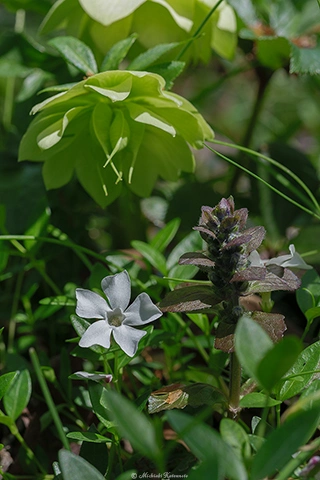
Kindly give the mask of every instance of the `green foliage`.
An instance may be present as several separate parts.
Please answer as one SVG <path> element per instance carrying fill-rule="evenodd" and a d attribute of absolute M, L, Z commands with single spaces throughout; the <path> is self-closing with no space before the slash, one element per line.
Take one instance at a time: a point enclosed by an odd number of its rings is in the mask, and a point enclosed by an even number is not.
<path fill-rule="evenodd" d="M 194 480 L 243 480 L 317 478 L 320 382 L 319 341 L 320 294 L 319 203 L 320 108 L 319 91 L 319 5 L 313 0 L 256 1 L 176 0 L 32 0 L 2 0 L 0 7 L 0 290 L 1 309 L 0 350 L 0 422 L 3 454 L 0 473 L 4 478 L 107 479 L 128 480 L 136 477 L 178 475 Z M 81 348 L 78 340 L 97 320 L 121 327 L 123 308 L 113 318 L 96 308 L 99 319 L 76 316 L 76 288 L 102 295 L 101 280 L 125 271 L 130 275 L 135 318 L 142 322 L 148 317 L 147 304 L 136 297 L 148 295 L 164 314 L 150 325 L 126 331 L 139 344 L 132 358 L 111 338 L 110 349 L 98 345 Z M 296 256 L 314 267 L 310 271 L 288 270 L 280 259 Z M 233 213 L 231 194 L 239 209 Z M 247 207 L 251 224 L 245 225 Z M 113 293 L 120 300 L 122 288 Z"/>

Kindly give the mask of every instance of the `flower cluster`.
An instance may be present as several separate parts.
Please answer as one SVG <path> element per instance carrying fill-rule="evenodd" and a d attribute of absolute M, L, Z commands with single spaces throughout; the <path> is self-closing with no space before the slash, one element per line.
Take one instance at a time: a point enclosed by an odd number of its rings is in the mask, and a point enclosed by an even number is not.
<path fill-rule="evenodd" d="M 35 106 L 32 111 L 33 114 L 39 112 L 29 127 L 20 144 L 19 160 L 44 161 L 43 178 L 47 189 L 58 188 L 69 182 L 75 172 L 84 189 L 89 193 L 98 204 L 104 207 L 121 194 L 122 183 L 126 183 L 133 192 L 141 196 L 149 196 L 159 175 L 165 180 L 176 181 L 182 171 L 192 172 L 194 168 L 194 158 L 188 144 L 196 148 L 202 148 L 204 140 L 213 139 L 213 132 L 203 118 L 188 101 L 176 94 L 165 91 L 165 81 L 160 75 L 145 72 L 125 71 L 108 71 L 92 76 Z"/>
<path fill-rule="evenodd" d="M 290 254 L 266 261 L 261 260 L 256 249 L 260 246 L 265 234 L 265 229 L 261 226 L 246 228 L 248 213 L 246 208 L 235 210 L 233 197 L 224 198 L 214 207 L 202 206 L 202 214 L 198 226 L 193 228 L 199 231 L 202 237 L 207 244 L 207 251 L 186 253 L 180 259 L 179 263 L 183 265 L 193 265 L 206 272 L 212 285 L 190 286 L 179 288 L 169 294 L 160 304 L 163 311 L 215 311 L 219 317 L 219 325 L 216 334 L 216 347 L 230 352 L 233 348 L 233 333 L 238 320 L 244 312 L 242 298 L 254 293 L 271 292 L 277 290 L 295 291 L 300 285 L 300 279 L 287 267 L 309 268 L 295 251 L 294 246 L 290 246 Z M 256 312 L 253 317 L 276 339 L 280 337 L 285 329 L 282 315 Z"/>
<path fill-rule="evenodd" d="M 80 339 L 79 346 L 85 348 L 98 345 L 109 349 L 111 340 L 111 333 L 115 341 L 128 356 L 133 357 L 137 351 L 139 340 L 148 333 L 143 330 L 138 330 L 133 327 L 143 326 L 159 318 L 163 314 L 152 302 L 149 296 L 145 293 L 141 293 L 129 307 L 131 285 L 129 276 L 126 270 L 118 274 L 105 277 L 102 281 L 101 286 L 109 302 L 96 293 L 85 289 L 76 289 L 76 295 L 77 301 L 76 312 L 79 317 L 98 320 L 89 326 Z"/>

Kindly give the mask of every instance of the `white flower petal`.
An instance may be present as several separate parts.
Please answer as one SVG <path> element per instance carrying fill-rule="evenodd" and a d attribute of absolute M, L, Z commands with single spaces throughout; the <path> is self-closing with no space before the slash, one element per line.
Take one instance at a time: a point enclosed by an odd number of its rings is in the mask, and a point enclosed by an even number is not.
<path fill-rule="evenodd" d="M 119 308 L 123 311 L 126 309 L 129 303 L 131 294 L 131 285 L 130 278 L 126 270 L 118 274 L 105 277 L 101 283 L 102 288 L 109 301 L 110 305 L 112 309 Z"/>
<path fill-rule="evenodd" d="M 125 312 L 125 319 L 123 322 L 124 325 L 139 326 L 153 321 L 162 316 L 162 312 L 154 305 L 149 296 L 145 293 L 141 293 L 129 307 Z"/>
<path fill-rule="evenodd" d="M 143 330 L 137 330 L 131 327 L 125 325 L 121 325 L 121 326 L 113 328 L 112 330 L 115 341 L 128 356 L 133 357 L 137 350 L 139 342 L 143 336 L 147 334 L 147 332 Z"/>
<path fill-rule="evenodd" d="M 253 250 L 248 257 L 248 259 L 250 262 L 250 266 L 253 267 L 262 267 L 264 266 L 264 262 L 262 261 L 258 252 L 256 251 L 258 250 Z"/>
<path fill-rule="evenodd" d="M 287 268 L 296 268 L 305 270 L 312 269 L 313 267 L 307 264 L 303 259 L 295 250 L 295 248 L 293 244 L 289 245 L 289 249 L 292 257 L 283 263 L 282 262 L 282 267 Z"/>
<path fill-rule="evenodd" d="M 108 323 L 104 320 L 100 320 L 90 325 L 87 329 L 80 340 L 79 345 L 81 347 L 86 348 L 90 347 L 94 345 L 98 345 L 106 348 L 110 348 L 110 340 L 111 328 Z"/>
<path fill-rule="evenodd" d="M 76 296 L 77 300 L 76 313 L 79 317 L 86 318 L 90 319 L 91 318 L 101 319 L 106 317 L 106 312 L 111 310 L 110 309 L 105 299 L 104 299 L 99 295 L 91 291 L 84 289 L 76 289 Z"/>

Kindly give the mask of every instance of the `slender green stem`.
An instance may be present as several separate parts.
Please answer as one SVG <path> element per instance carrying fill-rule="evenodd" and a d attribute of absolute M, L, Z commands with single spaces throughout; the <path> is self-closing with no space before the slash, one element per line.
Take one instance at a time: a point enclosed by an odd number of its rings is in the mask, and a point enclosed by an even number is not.
<path fill-rule="evenodd" d="M 8 353 L 12 353 L 13 351 L 13 347 L 15 335 L 16 325 L 15 317 L 18 310 L 19 300 L 20 300 L 22 284 L 24 274 L 23 270 L 18 273 L 16 285 L 12 304 L 11 314 L 9 322 L 8 335 Z"/>
<path fill-rule="evenodd" d="M 221 4 L 223 0 L 218 0 L 218 1 L 215 5 L 210 11 L 201 23 L 192 36 L 183 48 L 176 58 L 177 61 L 180 60 L 185 53 L 187 51 L 194 40 L 199 34 L 205 25 L 218 7 Z"/>
<path fill-rule="evenodd" d="M 209 360 L 209 355 L 200 343 L 197 338 L 193 333 L 191 329 L 187 325 L 185 321 L 181 318 L 181 316 L 174 313 L 171 313 L 180 325 L 184 327 L 186 330 L 186 332 L 191 339 L 194 343 L 195 346 L 207 364 Z"/>
<path fill-rule="evenodd" d="M 289 169 L 285 166 L 273 159 L 263 154 L 246 147 L 227 142 L 221 141 L 214 139 L 212 143 L 229 147 L 245 152 L 255 157 L 257 157 L 257 161 L 261 162 L 262 159 L 278 168 L 284 172 L 299 184 L 302 188 L 307 194 L 318 211 L 320 211 L 320 207 L 318 202 L 310 190 L 304 182 L 295 174 Z"/>
<path fill-rule="evenodd" d="M 41 473 L 46 474 L 45 470 L 35 456 L 34 453 L 27 444 L 22 436 L 19 431 L 17 425 L 13 422 L 9 427 L 12 434 L 18 440 L 22 447 L 24 449 L 29 460 L 35 464 Z M 2 414 L 1 410 L 0 413 Z"/>
<path fill-rule="evenodd" d="M 39 264 L 36 259 L 32 259 L 30 266 L 35 268 L 40 274 L 44 280 L 50 287 L 56 295 L 61 295 L 62 293 L 58 286 L 55 283 L 48 275 L 43 267 L 43 265 Z"/>
<path fill-rule="evenodd" d="M 237 420 L 240 410 L 241 409 L 239 405 L 240 401 L 241 375 L 241 366 L 239 361 L 235 353 L 230 353 L 230 376 L 229 399 L 229 415 L 232 419 Z"/>
<path fill-rule="evenodd" d="M 54 423 L 56 427 L 61 441 L 64 447 L 68 450 L 70 450 L 69 443 L 64 431 L 62 423 L 55 405 L 42 372 L 38 357 L 34 348 L 30 348 L 29 352 L 32 363 L 40 386 L 46 402 L 52 417 Z"/>
<path fill-rule="evenodd" d="M 297 202 L 289 197 L 279 190 L 277 189 L 267 182 L 260 177 L 238 163 L 232 160 L 214 149 L 210 147 L 206 144 L 204 144 L 207 148 L 218 156 L 222 158 L 228 162 L 236 166 L 244 171 L 253 177 L 269 187 L 272 190 L 294 205 L 312 216 L 318 218 L 316 219 L 320 219 L 320 214 L 315 213 Z"/>
<path fill-rule="evenodd" d="M 63 241 L 56 239 L 45 237 L 29 235 L 1 235 L 0 240 L 4 241 L 21 240 L 35 240 L 41 242 L 56 244 L 61 246 L 70 248 L 77 253 L 77 251 L 85 253 L 92 257 L 93 257 L 109 265 L 109 263 L 104 256 L 97 253 L 85 247 L 80 246 L 72 242 L 68 241 Z"/>
<path fill-rule="evenodd" d="M 308 449 L 304 451 L 301 451 L 298 455 L 291 459 L 275 478 L 275 480 L 287 480 L 296 469 L 297 468 L 313 456 L 320 447 L 320 437 L 308 445 Z"/>

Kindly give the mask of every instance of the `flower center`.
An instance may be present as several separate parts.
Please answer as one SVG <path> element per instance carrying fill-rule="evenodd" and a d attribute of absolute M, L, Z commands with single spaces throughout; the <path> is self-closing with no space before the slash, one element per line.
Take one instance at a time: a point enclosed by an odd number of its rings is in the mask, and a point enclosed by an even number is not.
<path fill-rule="evenodd" d="M 119 327 L 122 323 L 125 318 L 125 316 L 120 308 L 116 308 L 110 312 L 107 312 L 107 318 L 109 325 L 116 327 Z"/>

